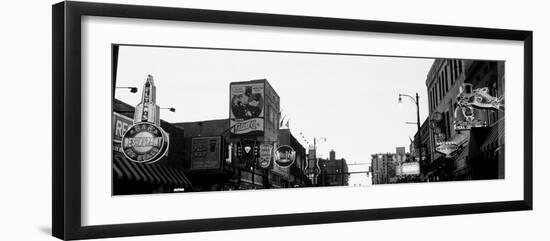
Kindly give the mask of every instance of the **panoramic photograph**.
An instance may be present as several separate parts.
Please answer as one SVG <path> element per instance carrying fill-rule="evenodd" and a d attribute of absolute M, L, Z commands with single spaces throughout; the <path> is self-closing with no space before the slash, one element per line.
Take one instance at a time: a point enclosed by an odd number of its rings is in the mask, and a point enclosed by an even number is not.
<path fill-rule="evenodd" d="M 504 179 L 504 112 L 505 74 L 504 61 L 467 59 L 381 56 L 346 53 L 322 53 L 258 50 L 112 44 L 112 178 L 112 195 L 125 195 L 297 188 L 340 187 L 373 188 L 377 185 L 463 181 Z"/>

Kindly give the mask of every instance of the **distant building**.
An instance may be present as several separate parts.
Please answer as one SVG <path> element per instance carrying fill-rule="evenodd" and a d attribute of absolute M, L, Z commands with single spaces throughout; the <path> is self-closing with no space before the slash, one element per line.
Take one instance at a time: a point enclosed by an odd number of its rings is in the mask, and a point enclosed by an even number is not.
<path fill-rule="evenodd" d="M 395 153 L 380 153 L 371 155 L 371 164 L 370 171 L 373 185 L 380 184 L 387 184 L 405 182 L 418 182 L 420 179 L 419 163 L 410 154 L 405 152 L 405 147 L 397 147 Z"/>
<path fill-rule="evenodd" d="M 348 164 L 344 158 L 336 159 L 336 154 L 334 150 L 331 150 L 329 154 L 329 159 L 325 159 L 321 158 L 319 160 L 319 166 L 322 172 L 318 176 L 317 184 L 323 186 L 347 186 L 349 183 L 349 175 Z"/>
<path fill-rule="evenodd" d="M 380 184 L 390 184 L 390 178 L 395 177 L 395 167 L 393 161 L 393 155 L 395 154 L 389 153 L 379 153 L 377 154 L 372 154 L 371 164 L 372 182 L 373 185 Z"/>
<path fill-rule="evenodd" d="M 406 154 L 406 150 L 405 147 L 396 147 L 396 154 L 399 155 L 404 155 Z"/>

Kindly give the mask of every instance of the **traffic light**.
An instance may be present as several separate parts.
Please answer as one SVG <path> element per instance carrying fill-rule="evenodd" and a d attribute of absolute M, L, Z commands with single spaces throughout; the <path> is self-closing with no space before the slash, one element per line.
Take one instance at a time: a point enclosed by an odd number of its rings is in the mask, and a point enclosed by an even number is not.
<path fill-rule="evenodd" d="M 236 156 L 238 157 L 242 157 L 242 146 L 240 142 L 238 144 L 237 142 L 236 149 Z"/>
<path fill-rule="evenodd" d="M 259 147 L 256 143 L 253 148 L 253 153 L 255 157 L 259 157 L 260 156 Z"/>

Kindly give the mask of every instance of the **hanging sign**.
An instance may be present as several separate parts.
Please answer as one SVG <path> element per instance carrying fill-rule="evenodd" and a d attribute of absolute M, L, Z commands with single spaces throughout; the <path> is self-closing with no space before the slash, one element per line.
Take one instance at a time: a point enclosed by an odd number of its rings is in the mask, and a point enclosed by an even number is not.
<path fill-rule="evenodd" d="M 169 142 L 169 138 L 162 128 L 151 123 L 145 122 L 140 122 L 129 127 L 122 137 L 121 146 L 124 155 L 130 160 L 136 162 L 149 164 L 158 161 L 161 157 L 165 155 L 168 149 Z"/>
<path fill-rule="evenodd" d="M 441 143 L 437 143 L 436 150 L 438 152 L 446 155 L 446 157 L 450 157 L 453 155 L 450 155 L 459 149 L 459 145 L 455 142 L 439 142 Z"/>
<path fill-rule="evenodd" d="M 463 107 L 470 106 L 474 108 L 481 109 L 503 110 L 504 108 L 503 97 L 494 97 L 490 95 L 487 87 L 480 88 L 472 90 L 472 84 L 464 84 L 464 91 L 460 92 L 457 97 L 458 105 Z"/>
<path fill-rule="evenodd" d="M 293 149 L 293 148 L 287 145 L 283 145 L 279 147 L 278 147 L 276 151 L 275 152 L 275 163 L 279 166 L 283 167 L 287 167 L 291 166 L 294 162 L 296 157 L 296 153 Z"/>
<path fill-rule="evenodd" d="M 271 163 L 271 159 L 273 158 L 273 146 L 268 144 L 261 144 L 260 147 L 260 152 L 259 163 L 260 167 L 264 168 L 268 168 L 269 167 Z"/>

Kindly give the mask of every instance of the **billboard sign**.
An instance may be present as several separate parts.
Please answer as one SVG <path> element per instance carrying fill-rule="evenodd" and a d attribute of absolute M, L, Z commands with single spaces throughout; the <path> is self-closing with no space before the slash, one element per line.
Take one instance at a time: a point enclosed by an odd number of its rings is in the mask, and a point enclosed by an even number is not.
<path fill-rule="evenodd" d="M 191 153 L 191 159 L 190 170 L 203 170 L 216 169 L 220 168 L 222 160 L 222 139 L 219 135 L 215 137 L 198 137 L 192 138 Z"/>
<path fill-rule="evenodd" d="M 420 167 L 419 162 L 405 162 L 407 163 L 402 163 L 401 168 L 401 175 L 419 175 L 420 173 Z"/>
<path fill-rule="evenodd" d="M 264 91 L 265 88 L 264 83 L 230 83 L 230 119 L 231 133 L 239 135 L 246 134 L 256 134 L 261 135 L 264 131 L 265 94 Z"/>

